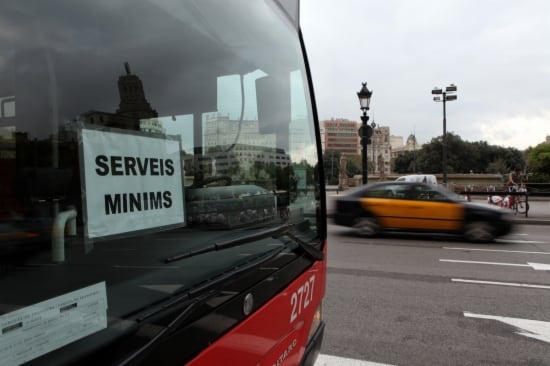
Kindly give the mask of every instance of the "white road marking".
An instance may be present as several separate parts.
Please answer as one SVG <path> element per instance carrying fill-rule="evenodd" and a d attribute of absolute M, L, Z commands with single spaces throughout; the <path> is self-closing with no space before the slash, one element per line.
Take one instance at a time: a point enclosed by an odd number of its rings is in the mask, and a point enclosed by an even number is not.
<path fill-rule="evenodd" d="M 453 282 L 466 283 L 486 285 L 492 285 L 505 286 L 516 287 L 531 288 L 546 289 L 550 290 L 550 286 L 530 284 L 507 282 L 486 281 L 478 280 L 456 279 L 454 278 L 450 280 Z"/>
<path fill-rule="evenodd" d="M 465 317 L 494 320 L 499 321 L 517 328 L 519 330 L 514 333 L 524 336 L 540 340 L 545 342 L 550 343 L 550 322 L 517 318 L 513 318 L 498 316 L 487 315 L 464 312 Z"/>
<path fill-rule="evenodd" d="M 493 265 L 508 266 L 525 267 L 529 267 L 529 265 L 527 264 L 516 264 L 512 263 L 492 262 L 476 261 L 458 260 L 444 259 L 440 259 L 441 262 L 459 263 L 474 264 L 482 264 Z"/>
<path fill-rule="evenodd" d="M 315 362 L 314 366 L 391 366 L 393 365 L 382 363 L 378 363 L 360 360 L 340 357 L 322 354 L 320 354 Z"/>
<path fill-rule="evenodd" d="M 537 263 L 529 262 L 526 264 L 518 264 L 512 263 L 496 262 L 474 261 L 458 260 L 440 259 L 441 262 L 459 263 L 474 264 L 479 264 L 496 265 L 505 266 L 526 267 L 530 267 L 536 270 L 550 271 L 550 264 Z"/>
<path fill-rule="evenodd" d="M 548 244 L 548 242 L 542 241 L 536 241 L 522 240 L 502 239 L 496 239 L 495 241 L 499 243 L 508 244 Z"/>
<path fill-rule="evenodd" d="M 530 251 L 521 251 L 507 250 L 485 249 L 473 248 L 451 247 L 445 247 L 442 249 L 451 250 L 470 251 L 491 252 L 513 253 L 528 254 L 550 255 L 550 252 Z"/>
<path fill-rule="evenodd" d="M 550 271 L 550 264 L 534 263 L 528 262 L 528 266 L 529 264 L 533 269 L 538 270 Z"/>

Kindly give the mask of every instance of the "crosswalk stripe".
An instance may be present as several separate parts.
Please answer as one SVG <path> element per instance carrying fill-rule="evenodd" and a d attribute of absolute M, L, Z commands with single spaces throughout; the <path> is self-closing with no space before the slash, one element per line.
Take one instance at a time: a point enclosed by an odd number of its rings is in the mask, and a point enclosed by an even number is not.
<path fill-rule="evenodd" d="M 321 353 L 318 357 L 316 362 L 314 366 L 391 366 L 393 365 L 383 363 L 379 363 L 361 360 L 322 354 Z"/>

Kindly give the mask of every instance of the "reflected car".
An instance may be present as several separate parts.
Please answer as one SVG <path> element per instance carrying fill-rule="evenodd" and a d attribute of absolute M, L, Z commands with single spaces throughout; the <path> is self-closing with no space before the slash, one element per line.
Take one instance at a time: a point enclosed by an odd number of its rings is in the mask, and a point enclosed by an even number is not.
<path fill-rule="evenodd" d="M 399 182 L 393 181 L 372 184 L 360 187 L 336 199 L 334 222 L 339 225 L 353 227 L 360 236 L 373 236 L 386 231 L 434 233 L 439 233 L 459 235 L 472 242 L 489 242 L 512 231 L 513 225 L 510 214 L 501 208 L 465 201 L 459 196 L 444 188 L 418 182 Z"/>

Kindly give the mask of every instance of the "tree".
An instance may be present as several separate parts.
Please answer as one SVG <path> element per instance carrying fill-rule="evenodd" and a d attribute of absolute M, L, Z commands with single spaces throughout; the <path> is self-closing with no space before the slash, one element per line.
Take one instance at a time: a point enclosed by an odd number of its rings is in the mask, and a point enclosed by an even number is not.
<path fill-rule="evenodd" d="M 497 158 L 497 159 L 489 163 L 487 167 L 487 173 L 500 174 L 505 174 L 510 170 L 508 166 L 503 158 Z"/>
<path fill-rule="evenodd" d="M 405 174 L 414 173 L 416 170 L 414 166 L 416 157 L 415 156 L 417 153 L 413 151 L 409 151 L 402 153 L 395 158 L 393 162 L 393 171 L 400 174 Z"/>
<path fill-rule="evenodd" d="M 489 144 L 485 141 L 473 142 L 463 141 L 461 137 L 452 133 L 447 133 L 447 173 L 488 173 L 493 171 L 497 168 L 496 164 L 499 164 L 498 169 L 503 169 L 507 172 L 518 166 L 523 167 L 525 163 L 524 157 L 520 151 L 514 148 L 506 148 Z M 431 140 L 431 142 L 423 146 L 418 153 L 417 165 L 418 171 L 425 173 L 442 173 L 442 153 L 443 149 L 442 138 L 441 136 Z"/>
<path fill-rule="evenodd" d="M 326 182 L 330 185 L 334 185 L 338 184 L 339 172 L 340 168 L 340 164 L 341 152 L 334 150 L 326 150 L 323 155 L 323 164 L 325 175 Z"/>
<path fill-rule="evenodd" d="M 533 174 L 530 178 L 531 182 L 550 182 L 550 144 L 546 143 L 542 143 L 531 149 L 528 155 L 528 172 Z"/>
<path fill-rule="evenodd" d="M 362 159 L 361 155 L 352 155 L 354 156 L 349 156 L 347 157 L 348 161 L 347 166 L 346 173 L 349 178 L 351 178 L 356 175 L 358 175 L 362 173 Z"/>

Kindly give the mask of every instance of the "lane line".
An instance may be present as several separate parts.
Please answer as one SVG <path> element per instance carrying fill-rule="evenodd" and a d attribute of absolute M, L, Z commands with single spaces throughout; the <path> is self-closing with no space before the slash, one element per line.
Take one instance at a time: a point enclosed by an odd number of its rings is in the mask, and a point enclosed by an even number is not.
<path fill-rule="evenodd" d="M 479 264 L 496 265 L 503 266 L 526 267 L 530 267 L 535 270 L 546 271 L 550 271 L 550 264 L 529 262 L 526 264 L 520 264 L 510 263 L 496 262 L 474 261 L 461 260 L 439 259 L 440 262 L 458 263 L 473 264 Z"/>
<path fill-rule="evenodd" d="M 550 290 L 550 286 L 530 284 L 517 283 L 507 282 L 487 281 L 477 280 L 472 280 L 452 278 L 451 280 L 452 282 L 463 283 L 475 284 L 488 285 L 509 286 L 510 287 L 533 288 Z"/>
<path fill-rule="evenodd" d="M 550 252 L 530 251 L 505 250 L 489 249 L 470 248 L 454 247 L 443 247 L 443 249 L 450 250 L 470 251 L 491 252 L 513 253 L 529 254 L 533 254 L 550 255 Z"/>
<path fill-rule="evenodd" d="M 522 240 L 502 239 L 497 239 L 495 240 L 497 243 L 508 244 L 548 244 L 548 242 L 542 241 L 536 241 Z"/>
<path fill-rule="evenodd" d="M 439 259 L 440 262 L 460 263 L 473 264 L 479 264 L 496 265 L 505 266 L 526 267 L 531 267 L 530 265 L 526 264 L 502 263 L 504 262 L 493 262 L 475 261 L 459 260 L 443 259 Z"/>
<path fill-rule="evenodd" d="M 393 366 L 389 364 L 372 362 L 361 360 L 341 357 L 335 356 L 330 355 L 320 354 L 315 362 L 314 366 Z"/>

